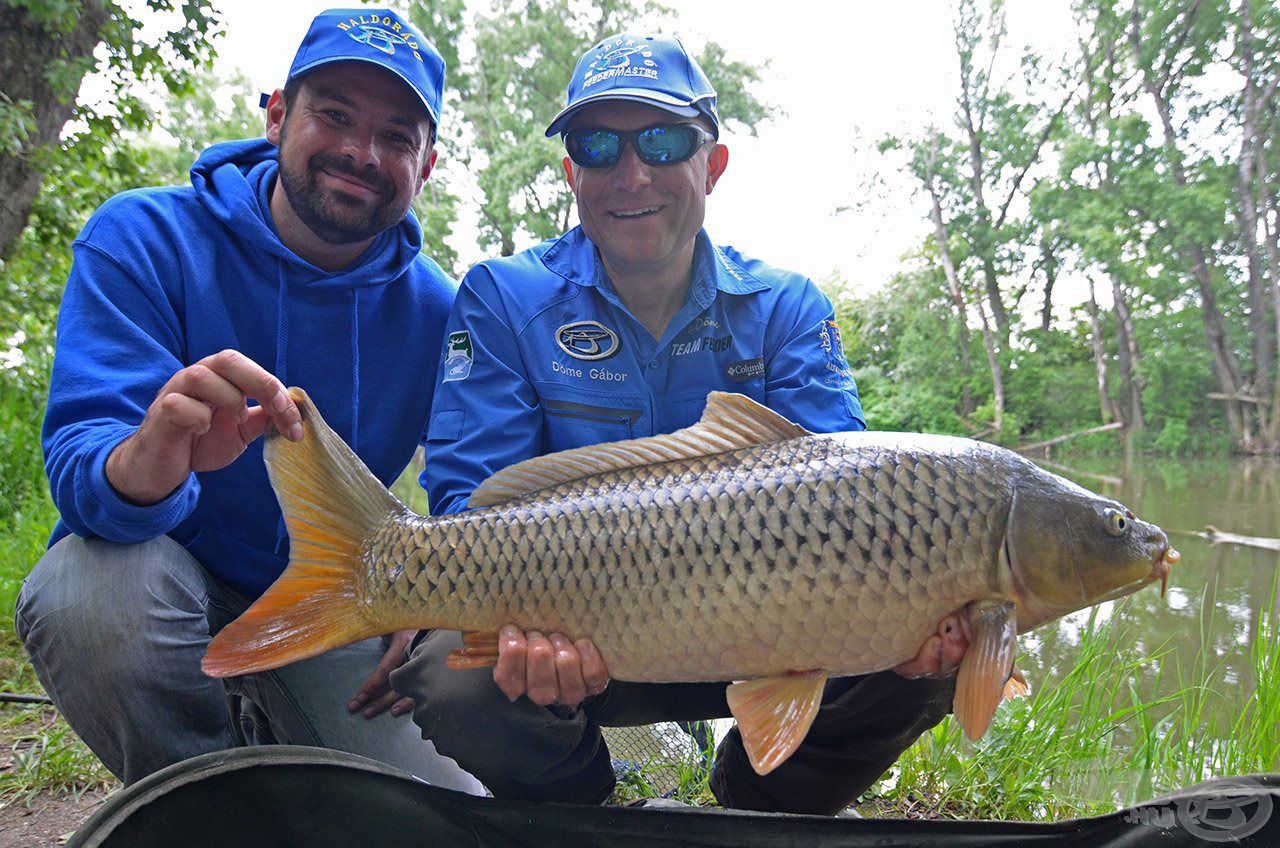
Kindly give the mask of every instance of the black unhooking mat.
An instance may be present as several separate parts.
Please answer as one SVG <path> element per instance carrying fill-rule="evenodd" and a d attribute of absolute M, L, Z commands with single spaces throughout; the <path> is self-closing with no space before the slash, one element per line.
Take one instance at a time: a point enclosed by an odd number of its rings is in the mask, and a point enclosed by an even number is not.
<path fill-rule="evenodd" d="M 67 843 L 68 848 L 224 848 L 351 848 L 468 848 L 475 845 L 568 848 L 575 846 L 849 846 L 967 848 L 994 846 L 1145 848 L 1213 845 L 1280 846 L 1280 775 L 1257 775 L 1213 781 L 1109 815 L 1041 824 L 979 821 L 928 821 L 833 818 L 714 810 L 577 806 L 496 801 L 431 787 L 402 772 L 358 756 L 312 748 L 273 746 L 241 749 L 200 756 L 168 768 L 114 795 Z"/>

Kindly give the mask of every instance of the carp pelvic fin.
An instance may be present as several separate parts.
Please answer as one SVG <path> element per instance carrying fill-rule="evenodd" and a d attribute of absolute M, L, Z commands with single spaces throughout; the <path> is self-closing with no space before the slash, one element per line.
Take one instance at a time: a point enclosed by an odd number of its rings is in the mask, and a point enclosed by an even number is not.
<path fill-rule="evenodd" d="M 974 636 L 960 664 L 953 705 L 954 714 L 969 740 L 977 740 L 984 735 L 1006 691 L 1006 683 L 1010 681 L 1016 649 L 1016 608 L 1012 603 L 993 600 L 972 602 L 967 609 Z"/>
<path fill-rule="evenodd" d="M 698 423 L 672 433 L 644 438 L 611 442 L 553 453 L 523 461 L 495 473 L 476 488 L 468 500 L 471 507 L 492 506 L 529 493 L 588 476 L 654 463 L 694 458 L 811 435 L 808 431 L 743 395 L 711 391 L 704 412 Z"/>
<path fill-rule="evenodd" d="M 740 682 L 730 685 L 726 693 L 728 703 L 737 723 L 751 765 L 758 774 L 767 775 L 790 757 L 805 738 L 819 706 L 828 674 L 824 671 L 815 670 L 806 672 Z"/>
<path fill-rule="evenodd" d="M 362 543 L 372 530 L 396 511 L 407 511 L 323 420 L 305 392 L 293 387 L 290 392 L 302 415 L 305 436 L 301 442 L 291 442 L 269 427 L 264 452 L 271 483 L 281 504 L 290 537 L 290 562 L 288 568 L 249 609 L 215 636 L 202 662 L 204 673 L 214 677 L 230 677 L 275 668 L 325 652 L 330 649 L 397 629 L 378 625 L 362 615 L 357 593 Z"/>
<path fill-rule="evenodd" d="M 1030 695 L 1031 691 L 1029 684 L 1021 670 L 1015 665 L 1012 669 L 1008 679 L 1006 681 L 1003 689 L 1002 700 L 1007 701 L 1020 697 L 1026 697 Z"/>
<path fill-rule="evenodd" d="M 498 631 L 464 631 L 462 635 L 464 648 L 450 652 L 446 659 L 446 667 L 453 669 L 482 668 L 495 666 L 499 658 L 498 647 Z"/>

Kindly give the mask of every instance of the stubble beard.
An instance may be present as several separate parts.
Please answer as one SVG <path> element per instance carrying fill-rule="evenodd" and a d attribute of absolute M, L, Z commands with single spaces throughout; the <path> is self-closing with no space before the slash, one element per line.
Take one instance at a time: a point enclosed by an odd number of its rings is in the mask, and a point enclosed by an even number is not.
<path fill-rule="evenodd" d="M 342 245 L 366 242 L 400 222 L 408 210 L 395 204 L 396 189 L 389 179 L 371 169 L 361 172 L 344 157 L 331 154 L 317 154 L 298 167 L 289 167 L 284 154 L 287 132 L 282 125 L 279 143 L 279 181 L 294 214 L 319 238 L 329 244 Z M 335 191 L 327 191 L 320 186 L 318 176 L 322 169 L 352 176 L 374 187 L 382 198 L 371 205 L 354 197 Z"/>

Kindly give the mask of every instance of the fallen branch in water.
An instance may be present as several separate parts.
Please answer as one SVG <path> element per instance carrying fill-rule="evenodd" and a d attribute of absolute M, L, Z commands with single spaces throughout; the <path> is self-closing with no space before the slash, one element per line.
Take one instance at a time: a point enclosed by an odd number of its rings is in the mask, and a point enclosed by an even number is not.
<path fill-rule="evenodd" d="M 1036 458 L 1032 460 L 1038 465 L 1061 472 L 1066 476 L 1078 476 L 1091 478 L 1112 486 L 1121 486 L 1124 482 L 1123 478 L 1086 471 L 1074 468 L 1042 458 Z"/>
<path fill-rule="evenodd" d="M 1048 440 L 1013 448 L 1018 453 L 1042 449 L 1072 439 L 1084 436 L 1123 428 L 1124 424 L 1120 421 L 1069 433 Z"/>
<path fill-rule="evenodd" d="M 1177 535 L 1195 537 L 1204 539 L 1213 544 L 1234 544 L 1254 547 L 1267 550 L 1280 551 L 1280 539 L 1265 537 L 1246 536 L 1222 531 L 1209 524 L 1203 532 L 1193 531 L 1171 531 Z"/>

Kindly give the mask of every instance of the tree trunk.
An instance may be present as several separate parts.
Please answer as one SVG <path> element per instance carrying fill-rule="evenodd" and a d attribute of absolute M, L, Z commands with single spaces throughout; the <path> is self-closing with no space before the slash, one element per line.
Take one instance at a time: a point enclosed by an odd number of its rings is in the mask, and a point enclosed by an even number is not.
<path fill-rule="evenodd" d="M 959 282 L 957 273 L 949 251 L 947 235 L 940 202 L 935 183 L 935 167 L 937 151 L 937 133 L 931 137 L 931 145 L 926 166 L 926 185 L 932 201 L 931 217 L 935 228 L 935 237 L 944 271 L 959 319 L 959 349 L 963 379 L 962 384 L 961 417 L 966 419 L 974 410 L 970 384 L 972 365 L 966 303 Z"/>
<path fill-rule="evenodd" d="M 0 260 L 7 258 L 24 228 L 43 179 L 34 155 L 39 148 L 57 145 L 62 128 L 73 115 L 75 96 L 84 72 L 67 81 L 74 86 L 69 92 L 55 87 L 48 78 L 54 62 L 65 63 L 59 76 L 90 65 L 107 13 L 101 0 L 84 0 L 83 7 L 73 28 L 66 32 L 51 31 L 34 19 L 25 7 L 0 2 L 0 92 L 9 102 L 0 101 L 0 106 L 14 108 L 29 103 L 35 129 L 16 153 L 0 152 Z"/>
<path fill-rule="evenodd" d="M 1100 420 L 1104 425 L 1112 421 L 1110 399 L 1107 382 L 1107 369 L 1105 348 L 1103 340 L 1099 306 L 1096 299 L 1094 279 L 1088 277 L 1089 301 L 1088 307 L 1090 319 L 1095 365 L 1095 370 L 1100 406 Z"/>
<path fill-rule="evenodd" d="M 1200 297 L 1207 344 L 1212 358 L 1215 377 L 1223 394 L 1229 397 L 1237 396 L 1243 383 L 1238 361 L 1229 343 L 1225 321 L 1217 307 L 1206 251 L 1203 246 L 1179 234 L 1177 238 L 1184 257 L 1190 266 Z M 1179 190 L 1186 190 L 1187 181 L 1171 116 L 1171 105 L 1164 89 L 1167 79 L 1157 80 L 1150 68 L 1140 67 L 1142 85 L 1152 99 L 1161 122 L 1165 146 L 1175 184 Z M 1251 427 L 1241 403 L 1234 400 L 1225 400 L 1225 407 L 1231 438 L 1238 449 L 1248 451 L 1254 448 Z M 1141 55 L 1141 11 L 1137 0 L 1133 0 L 1131 9 L 1130 38 L 1136 57 Z M 1187 14 L 1195 14 L 1192 8 Z"/>
<path fill-rule="evenodd" d="M 1241 0 L 1237 52 L 1241 59 L 1244 81 L 1242 93 L 1242 139 L 1237 182 L 1239 197 L 1241 240 L 1246 256 L 1250 332 L 1253 344 L 1254 369 L 1253 394 L 1259 397 L 1270 396 L 1274 378 L 1276 334 L 1268 313 L 1271 299 L 1263 272 L 1262 249 L 1259 243 L 1259 203 L 1257 192 L 1266 184 L 1264 140 L 1258 122 L 1259 106 L 1257 83 L 1255 73 L 1252 31 L 1252 0 Z M 1275 446 L 1269 444 L 1268 449 L 1274 451 Z"/>
<path fill-rule="evenodd" d="M 1043 332 L 1048 333 L 1051 327 L 1052 313 L 1052 293 L 1055 286 L 1059 268 L 1057 256 L 1054 246 L 1047 238 L 1042 244 L 1042 252 L 1044 256 L 1045 287 L 1041 311 L 1041 320 L 1040 325 Z"/>
<path fill-rule="evenodd" d="M 979 315 L 983 332 L 983 338 L 993 385 L 994 414 L 992 423 L 994 430 L 998 432 L 1003 429 L 1003 414 L 1005 407 L 1005 397 L 1001 371 L 997 351 L 995 339 L 980 298 L 975 301 L 975 307 Z"/>
<path fill-rule="evenodd" d="M 1280 206 L 1276 202 L 1276 195 L 1268 189 L 1264 191 L 1264 213 L 1265 241 L 1268 263 L 1273 314 L 1275 318 L 1277 338 L 1280 338 Z M 1267 430 L 1267 443 L 1280 452 L 1280 379 L 1275 384 L 1270 419 Z"/>
<path fill-rule="evenodd" d="M 1003 304 L 993 257 L 994 233 L 991 214 L 985 200 L 984 187 L 985 177 L 981 137 L 974 119 L 971 94 L 973 79 L 972 56 L 965 44 L 963 29 L 967 22 L 957 21 L 955 33 L 961 76 L 960 80 L 961 88 L 960 106 L 967 136 L 970 164 L 970 183 L 973 191 L 978 232 L 971 234 L 982 260 L 984 282 L 989 306 L 1003 340 L 1008 334 L 1008 316 Z"/>
<path fill-rule="evenodd" d="M 1122 386 L 1121 393 L 1123 416 L 1130 432 L 1145 429 L 1145 418 L 1141 398 L 1143 383 L 1138 373 L 1140 358 L 1128 304 L 1119 277 L 1112 272 L 1111 277 L 1112 283 Z"/>

